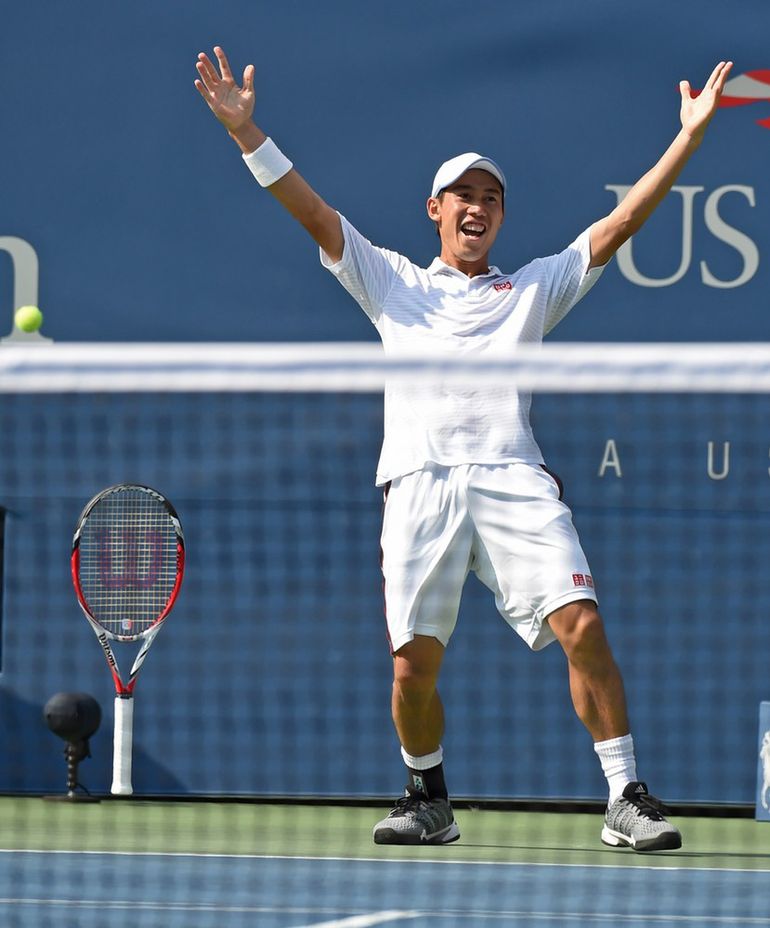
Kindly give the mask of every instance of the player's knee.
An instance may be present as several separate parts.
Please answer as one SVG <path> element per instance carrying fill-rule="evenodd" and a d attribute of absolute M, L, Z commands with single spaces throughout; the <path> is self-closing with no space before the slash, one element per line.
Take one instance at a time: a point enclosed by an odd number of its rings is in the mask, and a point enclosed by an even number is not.
<path fill-rule="evenodd" d="M 394 687 L 406 698 L 424 699 L 430 697 L 436 688 L 444 648 L 437 642 L 432 642 L 426 639 L 416 639 L 396 652 L 394 659 Z"/>
<path fill-rule="evenodd" d="M 595 604 L 590 601 L 578 601 L 561 608 L 549 616 L 549 622 L 553 631 L 570 660 L 589 660 L 595 658 L 603 659 L 609 656 L 609 649 L 601 617 Z"/>
<path fill-rule="evenodd" d="M 413 665 L 406 661 L 398 661 L 394 668 L 394 687 L 406 697 L 421 698 L 427 698 L 435 691 L 437 684 L 437 675 L 427 668 Z"/>

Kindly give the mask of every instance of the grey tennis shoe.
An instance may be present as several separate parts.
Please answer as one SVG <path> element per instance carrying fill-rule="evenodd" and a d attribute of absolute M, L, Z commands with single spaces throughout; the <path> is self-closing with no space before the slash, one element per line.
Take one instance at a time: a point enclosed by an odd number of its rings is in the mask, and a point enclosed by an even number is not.
<path fill-rule="evenodd" d="M 681 848 L 682 843 L 681 833 L 666 820 L 663 814 L 665 810 L 661 802 L 649 794 L 645 783 L 631 782 L 625 788 L 621 797 L 617 799 L 608 807 L 601 835 L 602 842 L 613 847 L 628 846 L 639 852 Z"/>
<path fill-rule="evenodd" d="M 455 821 L 450 803 L 446 800 L 441 798 L 430 799 L 424 794 L 407 787 L 405 795 L 396 801 L 395 805 L 386 818 L 381 821 L 373 828 L 373 839 L 376 844 L 418 845 L 423 844 L 447 844 L 460 838 L 460 831 Z"/>

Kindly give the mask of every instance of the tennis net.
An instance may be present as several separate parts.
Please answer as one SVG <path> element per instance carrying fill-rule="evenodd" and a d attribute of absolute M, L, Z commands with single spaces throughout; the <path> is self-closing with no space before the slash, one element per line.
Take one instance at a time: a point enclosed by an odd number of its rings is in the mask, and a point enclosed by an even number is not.
<path fill-rule="evenodd" d="M 5 805 L 7 880 L 0 890 L 4 924 L 318 926 L 523 924 L 662 924 L 709 918 L 708 924 L 770 924 L 770 831 L 753 819 L 761 778 L 758 706 L 770 697 L 770 583 L 770 345 L 545 345 L 505 358 L 386 357 L 376 345 L 68 345 L 0 348 L 0 539 L 2 543 L 0 792 Z M 533 426 L 548 467 L 559 475 L 591 569 L 611 644 L 625 678 L 640 777 L 681 816 L 684 850 L 653 857 L 655 875 L 631 874 L 628 855 L 598 842 L 606 785 L 589 737 L 572 711 L 565 660 L 558 644 L 533 654 L 499 618 L 490 591 L 470 576 L 439 686 L 446 711 L 445 771 L 463 835 L 450 849 L 375 848 L 370 829 L 403 787 L 405 775 L 390 717 L 391 665 L 385 630 L 379 545 L 383 499 L 373 480 L 383 430 L 382 389 L 386 378 L 458 389 L 511 382 L 534 393 Z M 137 680 L 134 722 L 134 798 L 110 799 L 113 686 L 98 645 L 79 613 L 68 569 L 73 528 L 85 503 L 98 491 L 123 481 L 146 484 L 166 494 L 178 511 L 187 539 L 187 568 L 181 596 Z M 66 793 L 62 743 L 46 728 L 42 707 L 58 692 L 88 692 L 104 713 L 78 777 L 102 804 L 47 803 L 34 797 Z M 78 883 L 86 850 L 106 880 L 99 890 Z M 509 866 L 505 891 L 479 865 Z M 456 869 L 408 870 L 441 856 Z M 549 890 L 554 865 L 566 890 L 563 900 Z M 670 868 L 686 874 L 659 885 Z"/>

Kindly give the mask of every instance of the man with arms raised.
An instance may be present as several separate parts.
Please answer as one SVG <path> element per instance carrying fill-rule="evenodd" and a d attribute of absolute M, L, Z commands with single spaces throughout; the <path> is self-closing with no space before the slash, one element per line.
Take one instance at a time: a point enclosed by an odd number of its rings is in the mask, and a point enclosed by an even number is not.
<path fill-rule="evenodd" d="M 493 591 L 500 614 L 534 651 L 557 639 L 566 654 L 574 709 L 590 733 L 609 785 L 609 801 L 601 837 L 606 844 L 644 850 L 681 847 L 681 837 L 637 776 L 622 680 L 605 636 L 589 568 L 557 482 L 546 469 L 529 424 L 530 396 L 509 387 L 451 390 L 389 384 L 385 396 L 385 435 L 376 480 L 386 491 L 382 543 L 388 626 L 394 669 L 392 713 L 407 771 L 406 793 L 374 831 L 375 843 L 444 844 L 459 838 L 444 779 L 441 740 L 445 723 L 437 685 L 442 659 L 456 621 L 462 587 L 471 569 Z M 506 182 L 502 169 L 491 159 L 473 152 L 450 159 L 438 169 L 426 206 L 441 240 L 440 256 L 425 270 L 396 253 L 374 246 L 310 187 L 254 121 L 254 67 L 246 67 L 240 87 L 235 81 L 222 48 L 215 48 L 217 67 L 204 53 L 198 56 L 198 91 L 241 150 L 254 176 L 307 230 L 321 249 L 321 260 L 363 308 L 379 332 L 387 352 L 501 353 L 521 343 L 538 343 L 588 291 L 614 253 L 650 217 L 700 143 L 717 105 L 732 63 L 718 63 L 701 94 L 693 98 L 688 82 L 681 82 L 681 129 L 664 155 L 609 215 L 597 221 L 560 254 L 534 261 L 510 275 L 489 264 L 489 254 L 504 218 Z"/>

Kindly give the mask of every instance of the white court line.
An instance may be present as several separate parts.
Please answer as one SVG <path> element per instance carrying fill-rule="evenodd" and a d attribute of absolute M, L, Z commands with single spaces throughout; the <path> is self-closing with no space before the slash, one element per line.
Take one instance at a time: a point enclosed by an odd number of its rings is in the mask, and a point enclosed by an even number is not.
<path fill-rule="evenodd" d="M 410 911 L 383 911 L 317 923 L 308 924 L 297 928 L 366 928 L 394 921 L 416 918 L 425 913 Z"/>
<path fill-rule="evenodd" d="M 138 900 L 68 899 L 36 897 L 17 898 L 0 896 L 0 905 L 81 909 L 156 911 L 213 912 L 229 913 L 300 915 L 319 917 L 325 912 L 330 914 L 337 909 L 236 905 L 228 905 L 213 903 L 192 903 Z M 401 911 L 383 911 L 313 923 L 297 928 L 365 928 L 390 921 L 420 917 L 423 912 Z"/>
<path fill-rule="evenodd" d="M 456 917 L 495 920 L 514 920 L 584 921 L 588 920 L 607 922 L 614 926 L 626 924 L 657 923 L 667 926 L 675 924 L 716 925 L 728 924 L 732 928 L 770 925 L 770 916 L 698 915 L 656 913 L 640 914 L 587 911 L 562 912 L 552 911 L 501 910 L 435 910 L 378 912 L 321 922 L 309 923 L 298 928 L 366 928 L 394 920 L 419 918 L 443 919 Z M 310 914 L 311 910 L 306 909 L 260 906 L 230 906 L 213 904 L 173 903 L 126 900 L 81 900 L 30 898 L 0 898 L 0 905 L 110 909 L 120 909 L 140 911 L 158 911 L 213 912 L 247 914 Z"/>
<path fill-rule="evenodd" d="M 287 860 L 346 862 L 363 862 L 383 864 L 413 864 L 514 867 L 573 868 L 626 871 L 630 868 L 634 870 L 648 870 L 666 872 L 694 871 L 703 872 L 770 873 L 770 867 L 743 868 L 688 865 L 651 865 L 634 862 L 625 865 L 611 864 L 510 861 L 489 861 L 447 857 L 443 858 L 408 858 L 317 856 L 299 855 L 237 854 L 182 852 L 94 850 L 71 850 L 67 849 L 47 850 L 36 848 L 0 848 L 0 853 L 19 854 L 96 855 L 137 857 L 153 857 L 250 860 Z M 721 856 L 717 853 L 708 856 Z"/>

